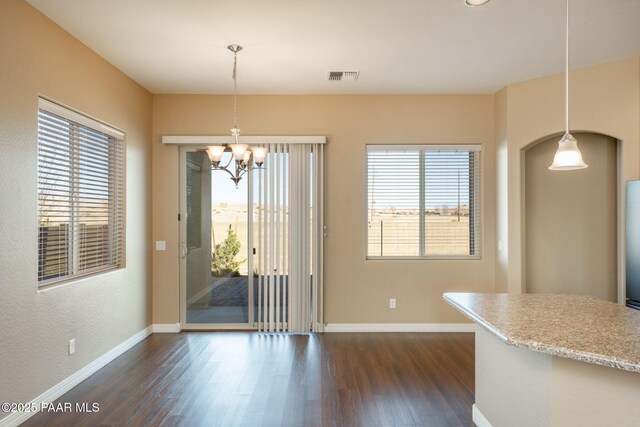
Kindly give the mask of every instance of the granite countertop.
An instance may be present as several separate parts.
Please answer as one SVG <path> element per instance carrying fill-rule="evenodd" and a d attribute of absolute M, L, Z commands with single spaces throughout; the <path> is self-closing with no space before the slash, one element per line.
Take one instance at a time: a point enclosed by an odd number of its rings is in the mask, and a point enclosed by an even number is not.
<path fill-rule="evenodd" d="M 444 293 L 443 299 L 508 345 L 581 361 L 640 373 L 640 312 L 614 303 L 587 296 L 556 294 L 525 294 L 521 295 L 503 294 L 459 293 Z"/>

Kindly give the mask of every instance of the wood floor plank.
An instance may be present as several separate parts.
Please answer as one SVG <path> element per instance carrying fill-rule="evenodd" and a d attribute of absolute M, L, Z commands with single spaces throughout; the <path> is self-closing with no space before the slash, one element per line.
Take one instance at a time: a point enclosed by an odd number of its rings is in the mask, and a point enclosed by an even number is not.
<path fill-rule="evenodd" d="M 236 332 L 184 332 L 177 334 L 153 334 L 60 398 L 57 402 L 99 403 L 101 409 L 95 413 L 39 413 L 26 422 L 25 426 L 294 426 L 471 426 L 471 406 L 474 400 L 474 334 L 416 333 L 379 333 L 295 335 Z"/>

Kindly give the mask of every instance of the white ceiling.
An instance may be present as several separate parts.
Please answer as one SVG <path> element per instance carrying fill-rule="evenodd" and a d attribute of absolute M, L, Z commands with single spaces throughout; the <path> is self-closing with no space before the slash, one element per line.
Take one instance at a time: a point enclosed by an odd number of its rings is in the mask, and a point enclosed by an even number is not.
<path fill-rule="evenodd" d="M 491 93 L 510 83 L 563 72 L 565 0 L 491 0 L 485 7 L 466 7 L 462 0 L 36 0 L 27 1 L 152 93 L 231 93 L 232 55 L 225 47 L 232 42 L 245 47 L 239 55 L 239 93 L 264 94 L 317 94 L 350 93 L 354 94 Z M 640 55 L 640 0 L 573 0 L 572 5 L 572 67 L 579 68 Z M 327 82 L 328 70 L 360 70 L 358 82 Z"/>

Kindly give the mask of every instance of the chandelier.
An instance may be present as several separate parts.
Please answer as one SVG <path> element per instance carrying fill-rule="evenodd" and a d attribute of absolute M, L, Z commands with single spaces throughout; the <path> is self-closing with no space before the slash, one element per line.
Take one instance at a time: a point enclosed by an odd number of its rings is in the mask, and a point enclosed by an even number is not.
<path fill-rule="evenodd" d="M 232 142 L 229 144 L 210 146 L 206 149 L 211 162 L 211 169 L 228 172 L 237 189 L 242 176 L 250 169 L 254 167 L 260 168 L 264 162 L 266 155 L 266 148 L 258 146 L 249 149 L 247 144 L 240 144 L 239 141 L 240 130 L 237 126 L 237 54 L 243 49 L 241 45 L 232 44 L 227 47 L 233 54 L 233 69 L 232 76 L 234 83 L 234 99 L 233 103 L 234 125 L 231 131 Z M 225 152 L 231 152 L 232 156 L 226 165 L 221 165 L 222 157 Z M 234 171 L 230 170 L 231 162 L 235 163 Z"/>
<path fill-rule="evenodd" d="M 569 0 L 566 0 L 566 18 L 565 72 L 565 133 L 559 142 L 559 145 L 552 164 L 548 169 L 555 170 L 569 170 L 582 169 L 587 167 L 583 160 L 582 155 L 577 145 L 577 140 L 570 134 L 569 115 L 569 32 L 569 25 L 570 7 Z"/>

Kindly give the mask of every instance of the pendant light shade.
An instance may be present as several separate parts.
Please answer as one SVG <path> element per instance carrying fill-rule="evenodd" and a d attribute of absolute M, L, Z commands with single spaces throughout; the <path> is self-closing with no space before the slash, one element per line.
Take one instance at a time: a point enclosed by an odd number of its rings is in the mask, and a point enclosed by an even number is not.
<path fill-rule="evenodd" d="M 577 145 L 577 140 L 570 134 L 569 115 L 569 73 L 570 69 L 569 64 L 569 19 L 570 5 L 569 0 L 566 0 L 566 23 L 565 68 L 565 133 L 560 142 L 552 164 L 549 168 L 551 170 L 573 170 L 586 168 L 588 165 L 584 163 L 581 153 Z"/>
<path fill-rule="evenodd" d="M 235 161 L 242 161 L 244 158 L 244 156 L 247 151 L 248 145 L 246 144 L 235 144 L 235 143 L 231 145 L 231 147 Z"/>
<path fill-rule="evenodd" d="M 207 150 L 211 161 L 217 164 L 219 164 L 222 158 L 225 148 L 224 146 L 210 146 Z"/>
<path fill-rule="evenodd" d="M 570 133 L 566 133 L 558 143 L 559 146 L 554 158 L 553 164 L 548 168 L 551 170 L 569 170 L 582 169 L 587 167 L 583 160 L 582 155 L 577 145 L 577 141 Z"/>
<path fill-rule="evenodd" d="M 484 4 L 488 3 L 489 0 L 465 0 L 466 5 L 473 7 L 480 6 L 484 5 Z"/>
<path fill-rule="evenodd" d="M 266 155 L 266 148 L 262 147 L 253 147 L 252 150 L 255 162 L 258 167 L 262 166 L 264 162 Z"/>

